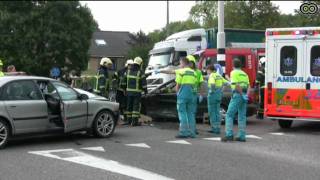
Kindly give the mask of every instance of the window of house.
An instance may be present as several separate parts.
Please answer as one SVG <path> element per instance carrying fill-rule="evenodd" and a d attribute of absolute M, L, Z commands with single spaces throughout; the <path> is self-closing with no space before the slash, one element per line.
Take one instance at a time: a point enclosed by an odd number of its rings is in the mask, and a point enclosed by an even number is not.
<path fill-rule="evenodd" d="M 97 46 L 106 46 L 107 44 L 105 40 L 103 39 L 96 39 L 95 42 Z"/>
<path fill-rule="evenodd" d="M 294 76 L 297 72 L 297 48 L 294 46 L 285 46 L 281 48 L 280 53 L 280 74 L 284 76 Z"/>

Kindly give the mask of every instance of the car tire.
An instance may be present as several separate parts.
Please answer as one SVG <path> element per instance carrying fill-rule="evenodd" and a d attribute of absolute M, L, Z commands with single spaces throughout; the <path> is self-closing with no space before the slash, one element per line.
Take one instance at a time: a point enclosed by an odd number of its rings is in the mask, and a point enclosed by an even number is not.
<path fill-rule="evenodd" d="M 279 126 L 283 129 L 289 129 L 292 125 L 293 121 L 291 120 L 278 120 L 278 122 Z"/>
<path fill-rule="evenodd" d="M 6 145 L 8 141 L 10 134 L 10 129 L 7 123 L 8 122 L 3 121 L 5 120 L 0 119 L 0 149 L 3 149 Z"/>
<path fill-rule="evenodd" d="M 115 116 L 108 110 L 103 110 L 97 114 L 93 123 L 92 130 L 93 134 L 97 137 L 102 138 L 110 137 L 113 133 L 115 129 L 117 120 L 116 122 Z"/>

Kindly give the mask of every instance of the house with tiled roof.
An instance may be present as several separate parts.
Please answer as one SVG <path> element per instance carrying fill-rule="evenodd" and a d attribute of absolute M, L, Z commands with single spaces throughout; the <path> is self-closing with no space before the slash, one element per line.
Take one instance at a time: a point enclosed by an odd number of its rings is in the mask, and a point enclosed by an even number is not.
<path fill-rule="evenodd" d="M 113 61 L 114 65 L 113 70 L 117 70 L 122 68 L 124 65 L 126 60 L 125 58 L 130 48 L 130 46 L 127 42 L 129 41 L 129 32 L 119 31 L 96 31 L 93 35 L 91 41 L 91 45 L 89 51 L 90 59 L 88 63 L 88 70 L 86 71 L 93 73 L 98 69 L 99 65 L 99 63 L 102 57 L 107 57 L 111 59 Z"/>

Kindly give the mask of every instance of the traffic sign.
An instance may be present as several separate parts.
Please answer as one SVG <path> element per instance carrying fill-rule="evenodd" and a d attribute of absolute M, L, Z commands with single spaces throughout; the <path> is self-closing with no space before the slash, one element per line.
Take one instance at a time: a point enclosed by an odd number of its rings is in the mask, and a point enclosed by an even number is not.
<path fill-rule="evenodd" d="M 52 77 L 59 77 L 61 72 L 59 68 L 57 67 L 53 67 L 50 72 L 50 73 Z"/>

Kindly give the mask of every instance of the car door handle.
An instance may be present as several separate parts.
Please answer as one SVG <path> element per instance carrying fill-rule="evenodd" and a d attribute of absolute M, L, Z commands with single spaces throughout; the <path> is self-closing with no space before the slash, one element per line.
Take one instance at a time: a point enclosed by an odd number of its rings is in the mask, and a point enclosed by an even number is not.
<path fill-rule="evenodd" d="M 12 108 L 16 108 L 16 106 L 14 105 L 9 106 Z"/>

